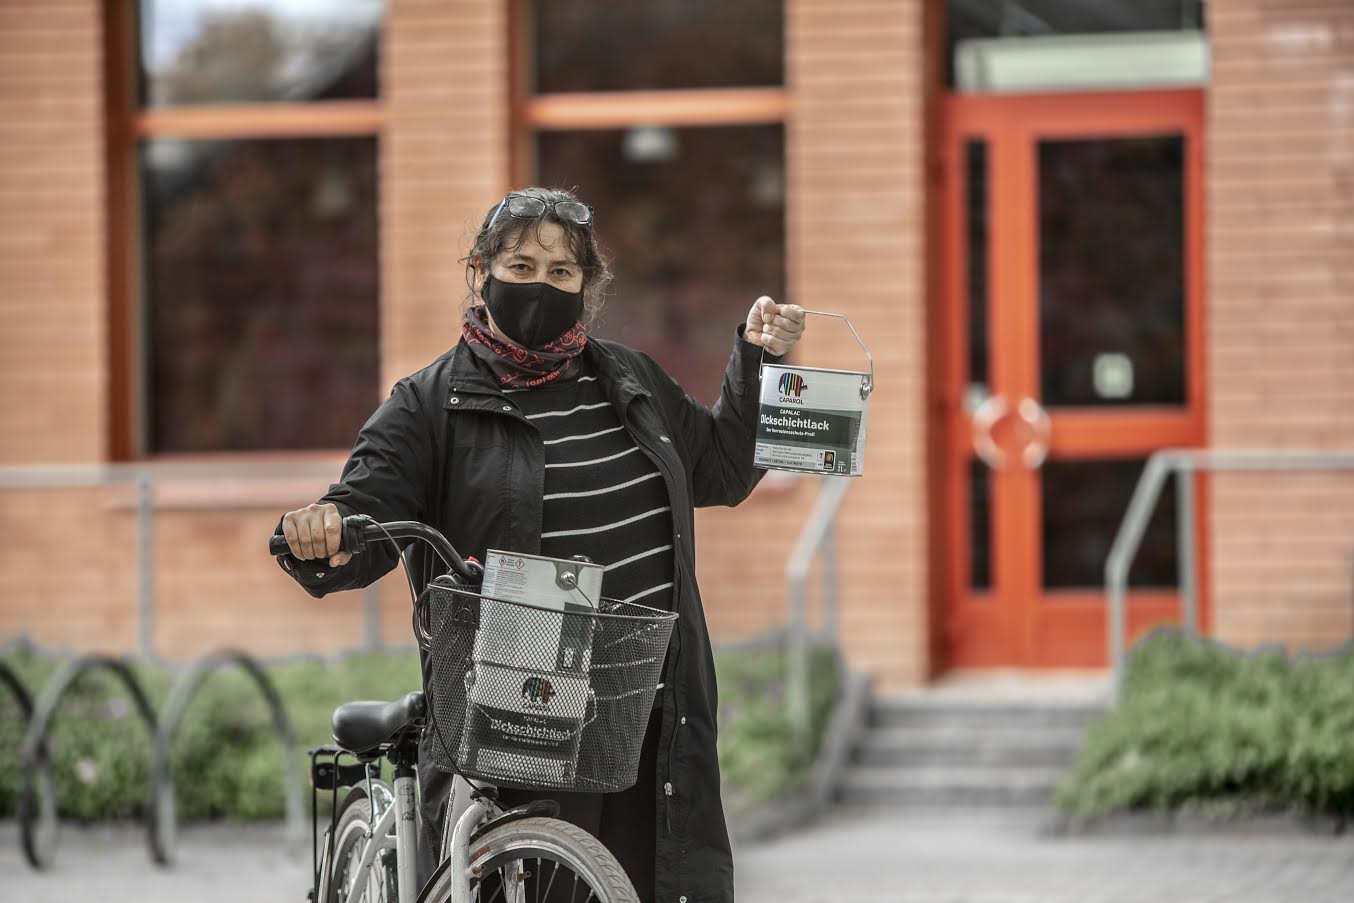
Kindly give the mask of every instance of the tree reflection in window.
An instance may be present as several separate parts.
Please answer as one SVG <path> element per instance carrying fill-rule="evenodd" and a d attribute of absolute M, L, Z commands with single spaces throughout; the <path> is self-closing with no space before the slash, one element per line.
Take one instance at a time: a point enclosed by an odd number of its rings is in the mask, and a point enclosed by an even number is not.
<path fill-rule="evenodd" d="M 286 0 L 141 0 L 138 51 L 141 103 L 147 106 L 232 102 L 301 101 L 319 98 L 368 99 L 377 97 L 379 34 L 384 11 L 383 0 L 314 0 L 300 4 Z"/>

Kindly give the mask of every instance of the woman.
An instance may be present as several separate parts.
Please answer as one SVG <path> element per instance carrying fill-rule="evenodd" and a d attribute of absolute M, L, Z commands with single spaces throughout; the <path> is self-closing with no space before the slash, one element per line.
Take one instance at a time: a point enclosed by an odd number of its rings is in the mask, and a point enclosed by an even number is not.
<path fill-rule="evenodd" d="M 707 628 L 695 578 L 693 507 L 739 504 L 763 475 L 752 464 L 758 404 L 758 364 L 764 352 L 773 361 L 792 347 L 803 332 L 803 310 L 759 297 L 738 329 L 719 400 L 711 410 L 686 394 L 650 357 L 622 345 L 588 337 L 583 320 L 597 309 L 611 275 L 593 233 L 592 210 L 567 191 L 533 188 L 511 193 L 487 213 L 466 259 L 473 302 L 463 317 L 461 342 L 426 368 L 401 380 L 361 431 L 340 481 L 317 503 L 285 515 L 280 526 L 295 557 L 315 564 L 289 569 L 313 596 L 367 585 L 395 566 L 396 554 L 378 545 L 356 560 L 338 549 L 340 517 L 360 512 L 381 521 L 418 520 L 438 527 L 460 551 L 482 559 L 488 547 L 564 558 L 580 553 L 605 566 L 604 594 L 680 613 L 643 748 L 637 785 L 616 794 L 542 794 L 561 801 L 562 816 L 597 835 L 625 867 L 642 900 L 675 903 L 733 900 L 732 859 L 721 803 L 716 743 L 716 682 Z M 421 756 L 422 847 L 435 857 L 451 781 Z M 436 573 L 425 549 L 415 546 L 413 568 L 423 584 Z M 501 801 L 516 806 L 535 795 L 504 789 Z"/>

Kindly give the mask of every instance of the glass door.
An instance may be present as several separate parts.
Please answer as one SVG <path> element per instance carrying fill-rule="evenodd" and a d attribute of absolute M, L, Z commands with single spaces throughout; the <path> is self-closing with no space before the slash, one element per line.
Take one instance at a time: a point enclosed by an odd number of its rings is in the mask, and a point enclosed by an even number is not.
<path fill-rule="evenodd" d="M 946 101 L 944 143 L 944 296 L 939 323 L 944 352 L 938 407 L 943 447 L 943 655 L 949 666 L 1094 667 L 1105 665 L 1106 631 L 1103 571 L 1108 550 L 1147 456 L 1157 449 L 1203 443 L 1201 92 L 1191 90 L 1102 94 L 952 97 Z M 1178 618 L 1174 518 L 1169 494 L 1154 518 L 1130 578 L 1130 631 Z"/>

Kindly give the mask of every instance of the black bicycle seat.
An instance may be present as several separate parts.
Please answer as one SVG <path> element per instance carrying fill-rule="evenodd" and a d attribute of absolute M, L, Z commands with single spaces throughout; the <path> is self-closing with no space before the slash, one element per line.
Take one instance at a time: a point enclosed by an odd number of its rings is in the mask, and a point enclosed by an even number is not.
<path fill-rule="evenodd" d="M 426 713 L 424 693 L 416 690 L 395 701 L 357 701 L 340 705 L 334 712 L 332 719 L 332 736 L 339 746 L 353 753 L 361 753 L 374 749 L 393 737 L 403 729 L 414 726 Z"/>

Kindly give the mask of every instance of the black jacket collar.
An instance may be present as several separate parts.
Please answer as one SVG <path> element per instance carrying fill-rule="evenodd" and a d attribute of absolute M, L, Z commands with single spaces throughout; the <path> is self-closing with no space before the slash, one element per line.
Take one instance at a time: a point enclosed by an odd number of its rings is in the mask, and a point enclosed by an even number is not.
<path fill-rule="evenodd" d="M 650 394 L 648 389 L 641 384 L 630 367 L 617 353 L 618 346 L 604 340 L 589 337 L 583 352 L 584 357 L 601 379 L 605 391 L 612 402 L 622 407 L 635 397 Z M 444 407 L 450 410 L 456 407 L 450 402 L 453 396 L 470 394 L 500 397 L 504 395 L 502 388 L 497 385 L 486 368 L 482 366 L 462 338 L 447 354 L 448 380 Z"/>

